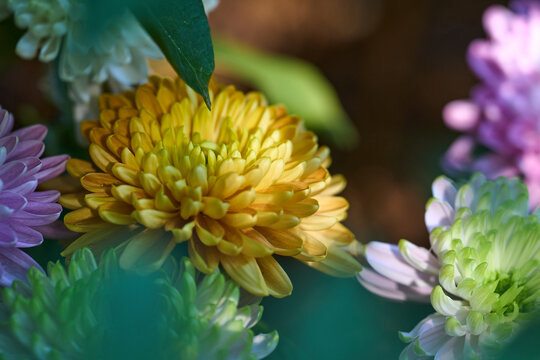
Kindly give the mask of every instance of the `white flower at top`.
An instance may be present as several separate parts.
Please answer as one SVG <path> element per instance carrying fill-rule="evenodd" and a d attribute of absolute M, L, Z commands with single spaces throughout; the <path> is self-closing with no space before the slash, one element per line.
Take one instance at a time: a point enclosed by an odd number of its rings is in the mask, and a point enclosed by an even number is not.
<path fill-rule="evenodd" d="M 517 179 L 488 181 L 481 175 L 475 175 L 469 183 L 458 189 L 449 179 L 442 177 L 436 180 L 433 186 L 434 198 L 427 204 L 426 221 L 430 234 L 431 250 L 419 247 L 405 240 L 400 241 L 399 246 L 375 242 L 366 245 L 365 256 L 370 268 L 365 268 L 358 276 L 359 281 L 369 290 L 379 295 L 396 300 L 430 301 L 436 312 L 423 320 L 410 332 L 401 333 L 402 340 L 410 343 L 401 354 L 401 359 L 484 359 L 496 354 L 502 345 L 509 340 L 540 305 L 540 224 L 538 216 L 529 214 L 527 191 L 524 184 Z"/>
<path fill-rule="evenodd" d="M 85 3 L 81 0 L 0 0 L 0 18 L 4 18 L 12 12 L 17 26 L 27 30 L 17 44 L 16 53 L 23 58 L 30 59 L 37 57 L 44 62 L 50 62 L 59 57 L 59 75 L 62 80 L 68 82 L 70 95 L 77 105 L 84 104 L 83 108 L 76 109 L 74 114 L 83 117 L 89 114 L 88 104 L 100 89 L 95 87 L 107 82 L 115 89 L 123 90 L 127 87 L 141 83 L 148 77 L 146 58 L 163 58 L 162 52 L 145 31 L 130 12 L 126 11 L 122 16 L 111 19 L 102 27 L 103 31 L 92 42 L 85 38 Z M 218 0 L 204 0 L 205 10 L 210 12 L 217 4 Z"/>

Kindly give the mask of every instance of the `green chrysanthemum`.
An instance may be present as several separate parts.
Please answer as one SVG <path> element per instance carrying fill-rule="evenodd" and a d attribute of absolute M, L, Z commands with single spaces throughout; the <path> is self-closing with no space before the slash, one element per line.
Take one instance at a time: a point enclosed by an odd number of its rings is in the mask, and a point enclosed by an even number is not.
<path fill-rule="evenodd" d="M 487 359 L 496 353 L 540 308 L 540 223 L 537 213 L 529 214 L 527 190 L 520 180 L 499 178 L 495 181 L 487 181 L 482 175 L 475 175 L 469 183 L 457 189 L 451 181 L 443 177 L 436 180 L 433 187 L 434 198 L 427 204 L 426 223 L 430 232 L 431 249 L 424 249 L 404 240 L 398 245 L 373 242 L 366 245 L 365 255 L 370 267 L 359 274 L 359 281 L 372 292 L 392 299 L 430 301 L 436 312 L 422 320 L 412 331 L 401 333 L 402 339 L 411 344 L 401 353 L 401 359 L 427 359 L 431 358 L 452 360 L 463 359 Z"/>
<path fill-rule="evenodd" d="M 276 333 L 254 335 L 250 328 L 259 320 L 262 308 L 256 304 L 239 308 L 239 288 L 217 271 L 196 281 L 196 272 L 189 260 L 184 259 L 180 267 L 169 264 L 167 273 L 163 271 L 149 276 L 142 276 L 120 270 L 113 251 L 107 252 L 98 265 L 89 249 L 83 249 L 74 255 L 67 271 L 60 263 L 50 263 L 47 276 L 33 267 L 28 274 L 29 283 L 15 282 L 12 288 L 3 289 L 3 302 L 0 306 L 0 358 L 5 359 L 172 359 L 257 359 L 267 355 L 275 348 L 278 338 Z"/>

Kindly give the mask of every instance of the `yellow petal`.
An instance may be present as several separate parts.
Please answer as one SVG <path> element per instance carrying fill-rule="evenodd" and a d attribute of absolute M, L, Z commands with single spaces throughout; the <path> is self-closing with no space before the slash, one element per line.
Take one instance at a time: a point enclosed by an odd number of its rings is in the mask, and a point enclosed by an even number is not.
<path fill-rule="evenodd" d="M 155 175 L 148 173 L 139 173 L 139 177 L 138 177 L 141 185 L 145 191 L 145 192 L 151 196 L 155 196 L 161 187 L 161 184 L 159 180 Z"/>
<path fill-rule="evenodd" d="M 202 243 L 208 246 L 214 246 L 218 244 L 225 235 L 225 231 L 220 223 L 208 217 L 202 216 L 198 216 L 196 222 L 196 231 L 198 236 Z"/>
<path fill-rule="evenodd" d="M 243 229 L 248 228 L 254 226 L 257 222 L 257 216 L 255 212 L 251 213 L 243 212 L 237 213 L 229 213 L 224 216 L 221 220 L 223 223 L 235 228 L 239 229 Z"/>
<path fill-rule="evenodd" d="M 84 199 L 87 206 L 95 210 L 100 206 L 105 203 L 108 202 L 114 202 L 117 200 L 113 197 L 104 192 L 100 192 L 102 193 L 89 193 L 85 195 Z"/>
<path fill-rule="evenodd" d="M 318 199 L 306 199 L 299 202 L 291 203 L 284 204 L 283 207 L 284 211 L 299 218 L 303 218 L 315 214 L 319 208 L 319 204 Z"/>
<path fill-rule="evenodd" d="M 123 250 L 119 258 L 119 264 L 122 269 L 135 269 L 139 271 L 146 272 L 154 271 L 160 268 L 163 263 L 174 247 L 175 243 L 167 233 L 161 230 L 151 230 L 147 229 L 130 238 Z"/>
<path fill-rule="evenodd" d="M 242 176 L 235 173 L 229 173 L 229 174 L 219 177 L 214 185 L 210 191 L 210 196 L 218 197 L 224 199 L 234 194 L 239 190 L 245 185 L 245 178 Z"/>
<path fill-rule="evenodd" d="M 82 160 L 72 158 L 67 161 L 66 165 L 66 169 L 69 174 L 73 177 L 78 179 L 82 177 L 87 174 L 95 172 L 96 170 L 90 162 Z"/>
<path fill-rule="evenodd" d="M 132 206 L 123 202 L 117 201 L 113 201 L 101 204 L 98 210 L 100 216 L 104 221 L 118 225 L 126 225 L 133 224 L 136 222 L 131 215 L 132 211 L 134 210 Z"/>
<path fill-rule="evenodd" d="M 108 191 L 112 185 L 120 185 L 121 181 L 110 175 L 105 173 L 91 173 L 86 175 L 81 178 L 81 183 L 84 188 L 92 192 L 101 192 Z"/>
<path fill-rule="evenodd" d="M 221 254 L 220 259 L 222 266 L 227 273 L 236 283 L 249 292 L 258 296 L 268 296 L 269 294 L 267 286 L 258 264 L 254 258 L 241 255 L 233 256 L 229 256 Z"/>
<path fill-rule="evenodd" d="M 219 219 L 225 216 L 229 207 L 229 204 L 222 201 L 218 198 L 214 197 L 203 197 L 202 202 L 204 205 L 202 212 L 210 217 L 215 219 Z"/>
<path fill-rule="evenodd" d="M 204 245 L 197 240 L 193 238 L 189 240 L 188 251 L 190 259 L 198 270 L 204 273 L 210 273 L 215 270 L 216 270 L 219 264 L 219 253 L 215 247 L 209 247 Z"/>
<path fill-rule="evenodd" d="M 196 222 L 192 221 L 185 224 L 180 228 L 174 228 L 170 230 L 172 232 L 174 239 L 176 243 L 180 243 L 188 240 L 191 239 L 192 235 L 193 227 L 194 227 Z"/>
<path fill-rule="evenodd" d="M 106 150 L 100 146 L 96 144 L 90 144 L 89 149 L 89 154 L 93 161 L 102 171 L 106 172 L 110 170 L 114 164 L 118 162 L 118 159 Z"/>
<path fill-rule="evenodd" d="M 275 259 L 271 256 L 256 259 L 267 286 L 269 295 L 280 298 L 290 295 L 293 289 L 292 284 L 287 274 Z"/>
<path fill-rule="evenodd" d="M 121 185 L 117 186 L 112 186 L 111 189 L 111 193 L 116 199 L 121 200 L 127 203 L 131 203 L 132 195 L 132 194 L 137 193 L 141 194 L 139 195 L 144 195 L 144 192 L 139 188 L 134 186 L 128 185 Z"/>
<path fill-rule="evenodd" d="M 285 214 L 281 215 L 279 220 L 275 223 L 268 225 L 269 228 L 276 229 L 288 229 L 292 228 L 296 226 L 301 223 L 300 222 L 301 220 L 297 217 L 293 215 L 288 214 Z"/>
<path fill-rule="evenodd" d="M 243 240 L 243 248 L 242 253 L 247 256 L 257 257 L 265 257 L 273 254 L 274 250 L 274 246 L 268 242 L 264 236 L 258 232 L 253 229 L 249 229 L 242 232 Z"/>
<path fill-rule="evenodd" d="M 99 218 L 98 214 L 87 207 L 84 207 L 79 209 L 72 211 L 65 215 L 64 220 L 65 225 L 71 230 L 77 232 L 85 232 L 93 230 L 100 229 L 108 225 L 104 221 Z"/>
<path fill-rule="evenodd" d="M 72 194 L 65 194 L 61 196 L 60 197 L 58 201 L 63 207 L 72 210 L 78 209 L 84 206 L 86 206 L 85 205 L 84 199 L 85 193 L 74 193 Z"/>
<path fill-rule="evenodd" d="M 290 231 L 284 230 L 274 230 L 269 228 L 257 227 L 256 229 L 261 235 L 265 237 L 268 242 L 274 247 L 274 252 L 279 255 L 289 256 L 293 256 L 297 255 L 301 252 L 303 244 L 303 240 L 298 236 Z"/>
<path fill-rule="evenodd" d="M 300 226 L 301 230 L 312 231 L 316 231 L 325 230 L 330 228 L 335 225 L 339 221 L 335 217 L 318 215 L 313 215 L 302 219 Z"/>
<path fill-rule="evenodd" d="M 87 232 L 78 238 L 65 249 L 61 253 L 62 256 L 66 257 L 74 253 L 78 249 L 85 247 L 90 248 L 94 254 L 98 255 L 103 250 L 114 247 L 118 243 L 124 240 L 120 235 L 129 233 L 126 228 L 113 225 L 108 225 L 103 228 Z"/>
<path fill-rule="evenodd" d="M 319 210 L 318 214 L 326 216 L 331 216 L 336 217 L 339 221 L 343 220 L 346 215 L 346 210 L 348 209 L 349 205 L 346 199 L 342 197 L 334 196 L 318 196 L 314 197 L 319 203 Z"/>
<path fill-rule="evenodd" d="M 140 186 L 138 175 L 140 172 L 130 167 L 120 163 L 117 163 L 113 165 L 111 172 L 118 179 L 125 183 L 135 186 Z"/>
<path fill-rule="evenodd" d="M 227 200 L 230 206 L 229 207 L 230 210 L 240 210 L 245 208 L 249 206 L 256 198 L 256 194 L 255 190 L 251 187 L 252 188 L 240 192 Z"/>
<path fill-rule="evenodd" d="M 133 212 L 132 216 L 141 224 L 147 227 L 152 229 L 156 229 L 164 226 L 166 222 L 178 214 L 152 209 L 148 209 L 146 210 L 137 210 Z"/>
<path fill-rule="evenodd" d="M 333 244 L 335 242 L 343 244 L 348 244 L 355 240 L 354 234 L 341 223 L 336 223 L 335 225 L 328 229 L 320 231 L 305 232 L 316 238 L 328 246 Z"/>
<path fill-rule="evenodd" d="M 295 257 L 296 259 L 304 261 L 319 261 L 323 259 L 327 256 L 327 246 L 315 238 L 306 233 L 302 233 L 298 235 L 303 239 L 303 245 L 302 252 Z"/>
<path fill-rule="evenodd" d="M 339 277 L 352 277 L 362 270 L 362 267 L 356 259 L 348 253 L 337 246 L 329 246 L 326 258 L 324 260 L 317 262 L 306 262 L 306 264 L 320 271 L 332 276 Z"/>

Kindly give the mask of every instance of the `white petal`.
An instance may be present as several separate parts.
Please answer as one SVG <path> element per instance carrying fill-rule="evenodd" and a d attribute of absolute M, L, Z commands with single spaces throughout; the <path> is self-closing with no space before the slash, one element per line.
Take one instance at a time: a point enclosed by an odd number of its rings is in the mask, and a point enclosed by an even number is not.
<path fill-rule="evenodd" d="M 423 272 L 430 273 L 434 275 L 438 275 L 440 268 L 440 264 L 438 259 L 432 254 L 430 250 L 416 245 L 406 240 L 401 239 L 399 243 L 400 252 L 403 257 L 410 265 Z"/>
<path fill-rule="evenodd" d="M 359 282 L 369 291 L 379 296 L 398 301 L 402 301 L 409 300 L 421 302 L 429 302 L 429 297 L 432 289 L 405 286 L 389 279 L 377 273 L 366 268 L 364 268 L 361 272 L 356 275 Z"/>
<path fill-rule="evenodd" d="M 432 198 L 428 203 L 425 215 L 425 219 L 426 227 L 430 233 L 434 228 L 441 226 L 448 226 L 452 225 L 455 216 L 455 212 L 451 205 L 447 203 L 434 198 Z"/>
<path fill-rule="evenodd" d="M 440 176 L 432 183 L 432 192 L 434 197 L 442 201 L 450 204 L 454 204 L 457 190 L 454 184 L 450 179 L 445 176 Z"/>
<path fill-rule="evenodd" d="M 404 285 L 428 289 L 432 288 L 435 280 L 429 274 L 423 273 L 414 268 L 406 262 L 400 253 L 397 245 L 379 242 L 371 242 L 366 245 L 365 252 L 366 259 L 373 269 L 382 275 L 392 280 Z"/>

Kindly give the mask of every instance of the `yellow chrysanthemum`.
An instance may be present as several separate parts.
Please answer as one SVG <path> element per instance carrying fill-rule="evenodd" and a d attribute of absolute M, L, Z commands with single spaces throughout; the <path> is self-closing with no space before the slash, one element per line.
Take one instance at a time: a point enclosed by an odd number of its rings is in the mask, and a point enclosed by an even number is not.
<path fill-rule="evenodd" d="M 346 186 L 341 176 L 332 177 L 327 170 L 330 161 L 328 148 L 318 146 L 316 135 L 304 129 L 301 119 L 287 114 L 282 106 L 268 106 L 260 93 L 242 93 L 230 86 L 225 88 L 211 87 L 213 108 L 210 112 L 200 98 L 180 79 L 175 80 L 153 77 L 135 91 L 117 95 L 103 95 L 100 99 L 100 121 L 85 121 L 81 128 L 90 143 L 89 151 L 94 163 L 73 159 L 67 163 L 68 172 L 79 180 L 84 189 L 79 193 L 62 195 L 61 202 L 64 207 L 74 210 L 65 216 L 65 224 L 73 231 L 85 233 L 66 248 L 62 255 L 67 256 L 86 245 L 98 252 L 111 246 L 116 246 L 122 268 L 157 269 L 177 243 L 187 242 L 191 260 L 200 271 L 208 273 L 220 266 L 241 286 L 255 295 L 280 297 L 290 294 L 292 286 L 287 275 L 275 259 L 275 255 L 292 256 L 334 276 L 351 276 L 360 270 L 360 264 L 342 248 L 356 241 L 350 231 L 339 222 L 345 218 L 348 204 L 345 198 L 334 196 Z"/>

